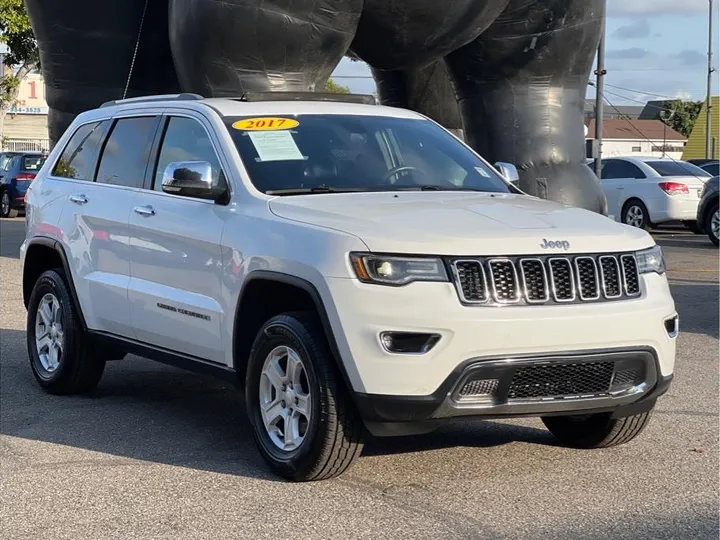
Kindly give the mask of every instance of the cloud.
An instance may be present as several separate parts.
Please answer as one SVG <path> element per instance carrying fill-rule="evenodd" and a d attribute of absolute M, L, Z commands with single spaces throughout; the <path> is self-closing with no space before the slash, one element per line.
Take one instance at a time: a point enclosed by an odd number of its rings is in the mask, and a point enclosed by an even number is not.
<path fill-rule="evenodd" d="M 673 57 L 679 60 L 684 64 L 690 66 L 695 66 L 700 65 L 705 63 L 707 59 L 706 55 L 701 53 L 696 50 L 684 50 Z"/>
<path fill-rule="evenodd" d="M 642 59 L 647 57 L 651 54 L 647 49 L 635 47 L 633 48 L 611 50 L 607 51 L 606 56 L 610 59 L 620 59 L 633 60 Z"/>
<path fill-rule="evenodd" d="M 636 16 L 640 15 L 644 16 L 675 15 L 693 15 L 708 12 L 708 0 L 608 0 L 608 15 L 613 16 Z"/>
<path fill-rule="evenodd" d="M 642 18 L 620 27 L 612 34 L 612 37 L 625 40 L 630 39 L 648 38 L 651 33 L 650 26 L 646 18 Z"/>

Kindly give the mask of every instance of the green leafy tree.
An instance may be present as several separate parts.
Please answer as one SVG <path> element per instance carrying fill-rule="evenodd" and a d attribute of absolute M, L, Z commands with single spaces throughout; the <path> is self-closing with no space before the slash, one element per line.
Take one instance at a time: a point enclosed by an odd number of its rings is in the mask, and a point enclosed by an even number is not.
<path fill-rule="evenodd" d="M 337 83 L 332 79 L 328 79 L 325 85 L 325 92 L 332 93 L 336 93 L 347 94 L 351 93 L 349 87 L 341 85 Z"/>
<path fill-rule="evenodd" d="M 702 108 L 702 101 L 685 101 L 678 99 L 676 100 L 666 101 L 663 105 L 663 110 L 658 110 L 658 118 L 671 128 L 689 138 Z"/>
<path fill-rule="evenodd" d="M 8 51 L 4 59 L 0 80 L 0 134 L 3 134 L 4 120 L 8 110 L 16 103 L 21 83 L 32 71 L 40 67 L 40 59 L 37 45 L 23 0 L 0 0 L 0 41 L 7 46 Z"/>

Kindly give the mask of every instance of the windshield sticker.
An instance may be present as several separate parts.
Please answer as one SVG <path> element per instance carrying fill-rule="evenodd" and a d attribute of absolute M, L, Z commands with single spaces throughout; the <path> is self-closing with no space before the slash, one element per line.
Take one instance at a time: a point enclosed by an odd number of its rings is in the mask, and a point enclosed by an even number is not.
<path fill-rule="evenodd" d="M 305 159 L 294 140 L 292 134 L 288 131 L 267 131 L 263 132 L 253 132 L 248 134 L 258 154 L 258 161 L 263 162 L 280 161 L 301 160 Z"/>
<path fill-rule="evenodd" d="M 285 118 L 267 117 L 262 117 L 260 118 L 253 118 L 236 121 L 232 124 L 232 128 L 243 131 L 268 131 L 287 130 L 299 126 L 299 122 L 297 120 Z"/>
<path fill-rule="evenodd" d="M 475 170 L 482 176 L 486 178 L 491 178 L 490 174 L 483 168 L 479 167 L 475 167 Z"/>

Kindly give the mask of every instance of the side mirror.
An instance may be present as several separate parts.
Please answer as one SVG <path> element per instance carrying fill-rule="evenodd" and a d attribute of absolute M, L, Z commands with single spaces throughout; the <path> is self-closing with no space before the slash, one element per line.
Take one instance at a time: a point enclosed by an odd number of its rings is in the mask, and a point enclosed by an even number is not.
<path fill-rule="evenodd" d="M 517 186 L 520 178 L 517 168 L 512 164 L 504 162 L 495 162 L 495 167 L 504 178 L 513 185 Z"/>
<path fill-rule="evenodd" d="M 168 164 L 163 174 L 162 187 L 163 192 L 184 196 L 215 200 L 216 201 L 227 193 L 227 187 L 218 180 L 213 180 L 212 167 L 209 162 L 199 161 L 181 161 Z"/>

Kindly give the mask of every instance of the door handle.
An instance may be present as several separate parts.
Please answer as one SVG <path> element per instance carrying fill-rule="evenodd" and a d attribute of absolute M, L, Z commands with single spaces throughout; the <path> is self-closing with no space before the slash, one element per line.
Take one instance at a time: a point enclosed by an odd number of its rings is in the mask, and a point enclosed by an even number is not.
<path fill-rule="evenodd" d="M 624 190 L 625 188 L 621 186 L 620 186 L 615 189 L 619 190 Z"/>
<path fill-rule="evenodd" d="M 156 213 L 153 207 L 151 206 L 137 206 L 133 208 L 134 212 L 143 216 L 152 216 Z"/>
<path fill-rule="evenodd" d="M 83 194 L 76 194 L 78 195 L 73 195 L 69 197 L 71 201 L 77 204 L 86 204 L 88 201 L 87 197 Z"/>

